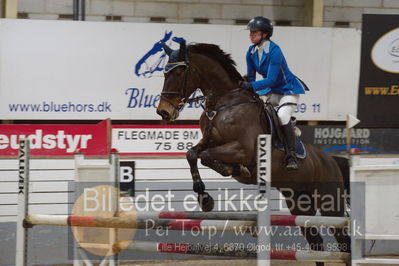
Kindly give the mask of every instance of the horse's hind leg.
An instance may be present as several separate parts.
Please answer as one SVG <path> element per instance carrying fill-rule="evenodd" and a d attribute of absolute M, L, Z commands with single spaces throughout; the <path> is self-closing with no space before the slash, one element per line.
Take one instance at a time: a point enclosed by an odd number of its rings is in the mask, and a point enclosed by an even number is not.
<path fill-rule="evenodd" d="M 286 198 L 286 203 L 292 215 L 300 215 L 313 216 L 317 213 L 317 208 L 313 199 L 311 196 L 311 193 L 296 191 L 281 191 Z M 318 228 L 314 227 L 306 227 L 308 228 L 301 227 L 302 234 L 308 242 L 310 249 L 317 251 L 324 251 L 323 241 Z M 305 206 L 299 204 L 300 201 L 304 201 L 306 199 L 310 203 Z M 324 262 L 316 262 L 316 266 L 324 266 Z"/>
<path fill-rule="evenodd" d="M 333 233 L 336 240 L 337 240 L 338 244 L 338 250 L 341 252 L 343 252 L 351 254 L 351 242 L 348 228 L 342 229 L 344 228 L 335 228 L 333 229 L 329 229 L 331 233 Z M 347 264 L 345 265 L 351 265 L 351 262 L 349 261 L 345 263 Z M 323 216 L 325 215 L 324 213 Z M 337 250 L 332 250 L 335 251 Z"/>
<path fill-rule="evenodd" d="M 340 184 L 336 185 L 331 184 L 331 187 L 335 187 L 337 191 L 330 190 L 329 195 L 334 199 L 334 203 L 336 203 L 335 208 L 330 208 L 327 210 L 320 209 L 321 215 L 324 216 L 341 217 L 345 216 L 345 205 L 347 201 L 346 197 L 349 195 L 345 194 L 343 185 Z M 351 241 L 349 233 L 348 227 L 344 228 L 329 228 L 329 231 L 333 234 L 335 239 L 337 240 L 338 244 L 337 246 L 338 250 L 330 250 L 333 251 L 337 251 L 349 253 L 351 252 Z M 347 265 L 350 265 L 350 262 L 347 262 Z"/>
<path fill-rule="evenodd" d="M 193 191 L 197 193 L 198 195 L 198 201 L 200 206 L 202 210 L 207 212 L 212 210 L 214 206 L 214 202 L 211 196 L 206 192 L 205 191 L 205 184 L 203 183 L 199 173 L 197 164 L 198 156 L 199 151 L 202 145 L 200 143 L 188 150 L 187 154 L 186 152 L 186 157 L 188 162 L 190 166 L 190 169 L 193 181 Z"/>

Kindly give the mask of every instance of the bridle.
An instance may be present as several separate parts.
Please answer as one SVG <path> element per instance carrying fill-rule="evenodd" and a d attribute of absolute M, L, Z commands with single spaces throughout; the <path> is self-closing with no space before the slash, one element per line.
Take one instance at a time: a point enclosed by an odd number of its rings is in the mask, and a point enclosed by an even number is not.
<path fill-rule="evenodd" d="M 161 93 L 161 99 L 167 102 L 173 106 L 176 110 L 180 112 L 181 110 L 187 102 L 187 93 L 186 91 L 188 75 L 189 74 L 190 66 L 188 62 L 182 61 L 179 62 L 167 63 L 165 67 L 164 72 L 165 74 L 168 73 L 174 69 L 178 67 L 184 67 L 184 74 L 183 79 L 181 83 L 179 91 L 165 91 L 163 87 L 163 89 Z M 179 103 L 177 105 L 172 102 L 167 96 L 169 96 L 170 95 L 176 95 L 180 97 L 181 99 Z"/>
<path fill-rule="evenodd" d="M 174 69 L 178 67 L 184 67 L 183 79 L 180 85 L 180 89 L 177 91 L 164 91 L 164 87 L 161 93 L 161 99 L 169 103 L 176 110 L 180 112 L 186 103 L 197 102 L 201 100 L 205 99 L 205 96 L 201 96 L 194 98 L 189 99 L 190 95 L 188 95 L 187 88 L 188 75 L 192 72 L 191 70 L 195 71 L 195 68 L 189 64 L 188 56 L 186 53 L 186 60 L 184 61 L 173 62 L 169 62 L 165 65 L 164 74 L 168 73 Z M 170 95 L 178 95 L 181 99 L 177 105 L 170 100 L 166 97 Z"/>

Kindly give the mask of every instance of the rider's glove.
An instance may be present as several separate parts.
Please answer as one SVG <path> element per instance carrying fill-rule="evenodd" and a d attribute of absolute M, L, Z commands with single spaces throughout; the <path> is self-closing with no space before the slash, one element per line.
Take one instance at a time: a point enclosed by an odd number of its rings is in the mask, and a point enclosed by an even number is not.
<path fill-rule="evenodd" d="M 239 84 L 238 84 L 240 88 L 244 88 L 243 89 L 252 91 L 253 89 L 252 85 L 250 85 L 252 84 L 246 81 L 239 81 Z"/>

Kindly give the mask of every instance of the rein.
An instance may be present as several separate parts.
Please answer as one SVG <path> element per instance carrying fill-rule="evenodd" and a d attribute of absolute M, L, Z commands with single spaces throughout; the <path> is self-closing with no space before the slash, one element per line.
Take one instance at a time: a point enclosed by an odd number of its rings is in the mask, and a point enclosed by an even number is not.
<path fill-rule="evenodd" d="M 237 105 L 248 103 L 255 103 L 257 102 L 255 98 L 248 101 L 248 100 L 236 102 L 221 106 L 215 110 L 210 109 L 203 105 L 204 101 L 209 101 L 211 98 L 224 95 L 226 93 L 212 93 L 206 96 L 201 96 L 189 99 L 186 90 L 188 77 L 191 67 L 194 71 L 196 69 L 189 64 L 188 55 L 186 55 L 185 61 L 171 62 L 167 63 L 165 67 L 164 73 L 167 73 L 178 67 L 182 66 L 185 67 L 183 79 L 181 83 L 179 91 L 161 91 L 161 99 L 169 103 L 176 110 L 180 112 L 185 104 L 195 102 L 201 102 L 201 106 L 204 110 L 207 117 L 213 125 L 212 121 L 219 112 Z M 180 101 L 176 106 L 172 101 L 168 99 L 167 95 L 176 95 L 181 97 Z M 241 88 L 237 88 L 233 90 L 227 92 L 229 93 L 236 93 L 243 90 Z"/>
<path fill-rule="evenodd" d="M 225 95 L 226 91 L 222 93 L 212 93 L 205 96 L 201 96 L 189 99 L 187 93 L 187 85 L 188 77 L 191 72 L 191 69 L 195 71 L 194 66 L 190 66 L 187 55 L 185 61 L 171 62 L 167 63 L 165 67 L 164 74 L 169 72 L 177 67 L 183 67 L 185 68 L 182 82 L 181 82 L 179 91 L 162 91 L 161 95 L 161 99 L 169 103 L 176 110 L 180 112 L 185 104 L 195 102 L 201 102 L 201 106 L 204 110 L 205 114 L 208 119 L 209 123 L 208 122 L 204 131 L 204 138 L 205 142 L 209 143 L 212 139 L 210 137 L 214 122 L 213 122 L 218 113 L 227 109 L 240 105 L 250 103 L 259 103 L 253 95 L 251 99 L 233 101 L 233 102 L 219 107 L 215 109 L 209 108 L 208 104 L 212 99 L 215 104 L 217 103 L 221 96 Z M 177 105 L 167 98 L 168 95 L 175 95 L 180 97 L 181 99 Z M 244 90 L 241 87 L 226 92 L 231 94 L 239 92 Z M 206 100 L 205 106 L 203 105 Z"/>
<path fill-rule="evenodd" d="M 177 67 L 181 66 L 185 67 L 183 79 L 179 91 L 172 91 L 170 92 L 166 91 L 162 91 L 161 95 L 161 99 L 167 102 L 172 106 L 178 111 L 180 112 L 184 105 L 188 103 L 197 102 L 201 102 L 201 106 L 204 110 L 207 117 L 211 122 L 217 114 L 219 112 L 225 109 L 238 105 L 248 103 L 256 103 L 255 99 L 237 102 L 226 105 L 220 107 L 215 110 L 212 110 L 203 105 L 203 102 L 210 99 L 210 98 L 220 96 L 225 94 L 219 93 L 217 94 L 213 93 L 209 95 L 205 96 L 201 96 L 189 99 L 187 95 L 186 88 L 189 73 L 190 69 L 190 64 L 186 61 L 181 61 L 177 62 L 168 63 L 165 69 L 164 74 L 169 72 Z M 181 101 L 176 105 L 172 101 L 168 99 L 167 95 L 176 95 L 181 97 Z M 243 90 L 241 88 L 237 88 L 235 89 L 228 92 L 230 93 L 235 93 Z"/>

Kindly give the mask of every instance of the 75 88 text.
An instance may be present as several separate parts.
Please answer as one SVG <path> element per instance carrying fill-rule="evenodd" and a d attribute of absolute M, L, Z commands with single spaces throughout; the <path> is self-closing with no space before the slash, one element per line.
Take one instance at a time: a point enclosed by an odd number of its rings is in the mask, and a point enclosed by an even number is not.
<path fill-rule="evenodd" d="M 194 146 L 194 143 L 192 142 L 155 142 L 157 152 L 158 151 L 166 151 L 175 150 L 182 151 L 186 151 Z"/>

